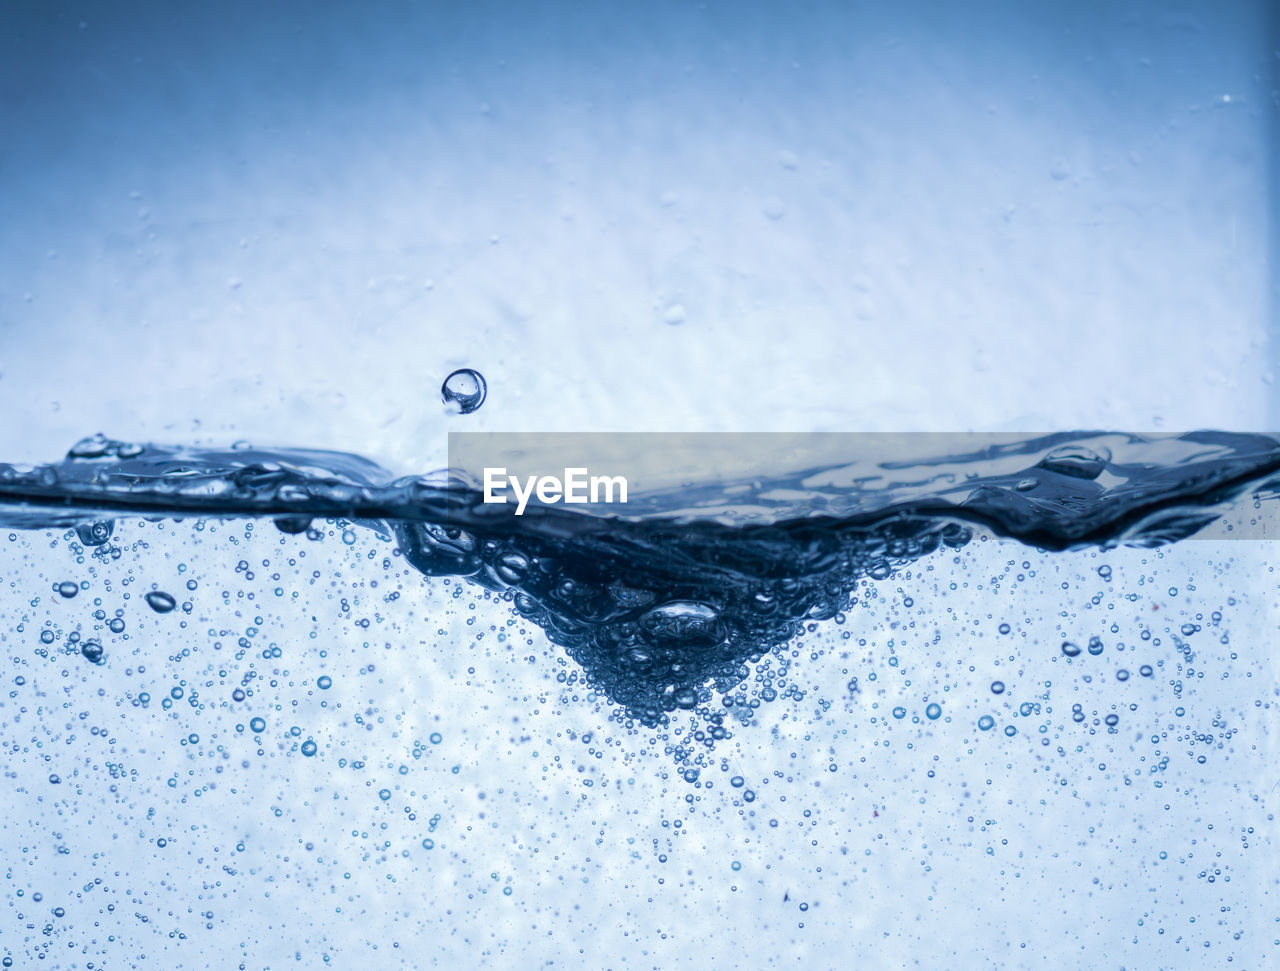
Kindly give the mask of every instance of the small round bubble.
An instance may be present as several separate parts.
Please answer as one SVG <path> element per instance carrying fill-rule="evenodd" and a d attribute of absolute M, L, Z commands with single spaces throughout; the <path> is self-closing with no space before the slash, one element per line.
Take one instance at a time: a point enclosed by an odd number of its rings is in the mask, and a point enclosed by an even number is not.
<path fill-rule="evenodd" d="M 448 405 L 455 405 L 460 414 L 469 414 L 479 409 L 484 402 L 487 394 L 487 382 L 481 373 L 471 368 L 463 368 L 454 371 L 447 376 L 441 387 L 442 400 Z"/>

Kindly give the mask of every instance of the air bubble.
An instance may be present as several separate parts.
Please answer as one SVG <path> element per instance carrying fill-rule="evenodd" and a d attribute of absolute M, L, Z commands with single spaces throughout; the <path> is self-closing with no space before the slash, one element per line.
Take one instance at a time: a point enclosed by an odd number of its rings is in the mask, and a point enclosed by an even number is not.
<path fill-rule="evenodd" d="M 1068 445 L 1054 449 L 1040 461 L 1039 466 L 1045 470 L 1074 478 L 1089 480 L 1096 479 L 1105 467 L 1110 458 L 1109 454 L 1101 454 L 1087 447 L 1079 445 Z"/>
<path fill-rule="evenodd" d="M 481 373 L 468 367 L 454 371 L 447 376 L 441 387 L 442 400 L 449 406 L 456 407 L 457 413 L 468 414 L 478 410 L 484 402 L 487 394 L 487 382 Z"/>
<path fill-rule="evenodd" d="M 113 532 L 114 523 L 109 520 L 76 524 L 75 530 L 81 543 L 87 547 L 101 546 L 109 540 Z"/>
<path fill-rule="evenodd" d="M 160 591 L 151 591 L 146 594 L 144 598 L 149 606 L 156 612 L 162 614 L 170 612 L 176 605 L 175 598 L 167 593 Z"/>

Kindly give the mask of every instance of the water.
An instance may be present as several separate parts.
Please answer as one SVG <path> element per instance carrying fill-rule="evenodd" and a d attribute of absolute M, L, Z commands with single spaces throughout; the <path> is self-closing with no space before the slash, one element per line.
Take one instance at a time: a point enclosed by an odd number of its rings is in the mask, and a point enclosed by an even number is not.
<path fill-rule="evenodd" d="M 851 486 L 814 467 L 748 483 L 715 481 L 637 496 L 620 518 L 536 506 L 520 517 L 488 507 L 457 473 L 396 478 L 357 455 L 238 447 L 223 451 L 84 440 L 51 466 L 0 466 L 0 519 L 10 527 L 4 628 L 10 687 L 0 709 L 11 781 L 8 955 L 181 964 L 207 946 L 255 966 L 288 959 L 341 962 L 354 944 L 412 965 L 423 934 L 442 937 L 433 953 L 468 961 L 516 946 L 548 960 L 560 951 L 538 929 L 594 934 L 631 900 L 628 928 L 613 942 L 620 962 L 661 967 L 738 907 L 785 927 L 760 960 L 817 959 L 817 941 L 852 925 L 877 962 L 1035 950 L 1120 927 L 1108 946 L 1125 961 L 1193 954 L 1257 965 L 1277 953 L 1271 867 L 1277 679 L 1265 637 L 1276 608 L 1255 575 L 1272 572 L 1267 514 L 1280 470 L 1280 442 L 1268 436 L 1200 433 L 1185 436 L 1055 435 L 888 463 L 848 455 Z M 995 907 L 1001 926 L 945 952 L 913 927 L 939 904 L 976 916 Z M 1033 918 L 1046 905 L 1071 915 L 1054 934 Z"/>
<path fill-rule="evenodd" d="M 446 404 L 454 407 L 459 414 L 469 414 L 481 407 L 487 395 L 487 382 L 481 373 L 469 367 L 452 371 L 446 378 L 441 389 L 441 397 Z"/>
<path fill-rule="evenodd" d="M 1219 516 L 1216 509 L 1243 491 L 1268 492 L 1280 464 L 1280 445 L 1266 436 L 1202 433 L 1163 437 L 1059 435 L 990 444 L 975 451 L 904 462 L 853 461 L 745 482 L 710 482 L 632 497 L 625 517 L 584 515 L 551 505 L 496 507 L 484 504 L 481 492 L 446 473 L 395 479 L 369 461 L 351 455 L 241 449 L 219 452 L 142 447 L 97 436 L 74 445 L 64 463 L 25 470 L 0 466 L 1 522 L 24 526 L 71 523 L 81 545 L 102 546 L 113 534 L 109 510 L 222 517 L 250 514 L 273 516 L 281 533 L 311 535 L 314 518 L 340 516 L 394 536 L 396 555 L 426 576 L 460 576 L 511 601 L 516 611 L 564 648 L 589 684 L 644 726 L 659 726 L 675 709 L 700 709 L 715 740 L 727 734 L 721 723 L 733 716 L 734 688 L 748 678 L 750 665 L 800 632 L 805 621 L 827 621 L 853 606 L 849 594 L 864 577 L 885 581 L 896 570 L 941 548 L 960 548 L 971 540 L 974 525 L 1042 548 L 1158 544 L 1190 535 Z M 807 485 L 851 463 L 850 486 L 815 488 Z M 172 596 L 153 590 L 144 599 L 158 613 L 173 609 Z M 1080 646 L 1064 640 L 1062 654 L 1080 656 Z M 894 485 L 879 485 L 873 472 L 893 475 Z M 343 542 L 355 543 L 355 532 L 343 529 Z"/>
<path fill-rule="evenodd" d="M 0 482 L 0 965 L 49 968 L 524 967 L 695 968 L 1275 967 L 1280 949 L 1274 812 L 1278 789 L 1274 437 L 1217 433 L 1159 438 L 1126 431 L 1278 428 L 1276 4 L 1127 0 L 1112 4 L 729 4 L 210 5 L 0 5 L 0 461 L 13 463 Z M 453 452 L 492 433 L 674 433 L 653 450 L 673 475 L 638 478 L 625 507 L 534 506 L 520 518 L 476 503 L 477 471 Z"/>

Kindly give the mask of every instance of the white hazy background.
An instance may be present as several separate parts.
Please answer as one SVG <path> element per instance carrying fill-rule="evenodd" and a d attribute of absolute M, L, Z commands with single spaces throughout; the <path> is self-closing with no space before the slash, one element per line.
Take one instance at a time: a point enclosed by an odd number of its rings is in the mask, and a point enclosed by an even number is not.
<path fill-rule="evenodd" d="M 1273 421 L 1268 259 L 1273 63 L 1265 3 L 984 4 L 818 5 L 797 12 L 761 4 L 651 5 L 629 12 L 572 5 L 166 8 L 10 4 L 0 35 L 4 141 L 0 153 L 0 454 L 6 460 L 49 460 L 94 430 L 123 438 L 327 446 L 362 451 L 411 472 L 444 458 L 439 382 L 456 365 L 476 366 L 490 378 L 490 401 L 469 427 L 487 430 L 967 430 L 1265 428 Z"/>

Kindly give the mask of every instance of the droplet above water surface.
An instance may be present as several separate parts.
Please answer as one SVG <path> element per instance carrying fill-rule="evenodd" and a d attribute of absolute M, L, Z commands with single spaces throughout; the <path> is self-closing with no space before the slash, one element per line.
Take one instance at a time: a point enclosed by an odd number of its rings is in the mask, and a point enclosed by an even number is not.
<path fill-rule="evenodd" d="M 454 371 L 447 376 L 441 388 L 442 399 L 448 405 L 456 405 L 459 414 L 469 414 L 479 409 L 484 402 L 487 394 L 487 382 L 481 373 L 471 368 L 463 368 Z"/>

